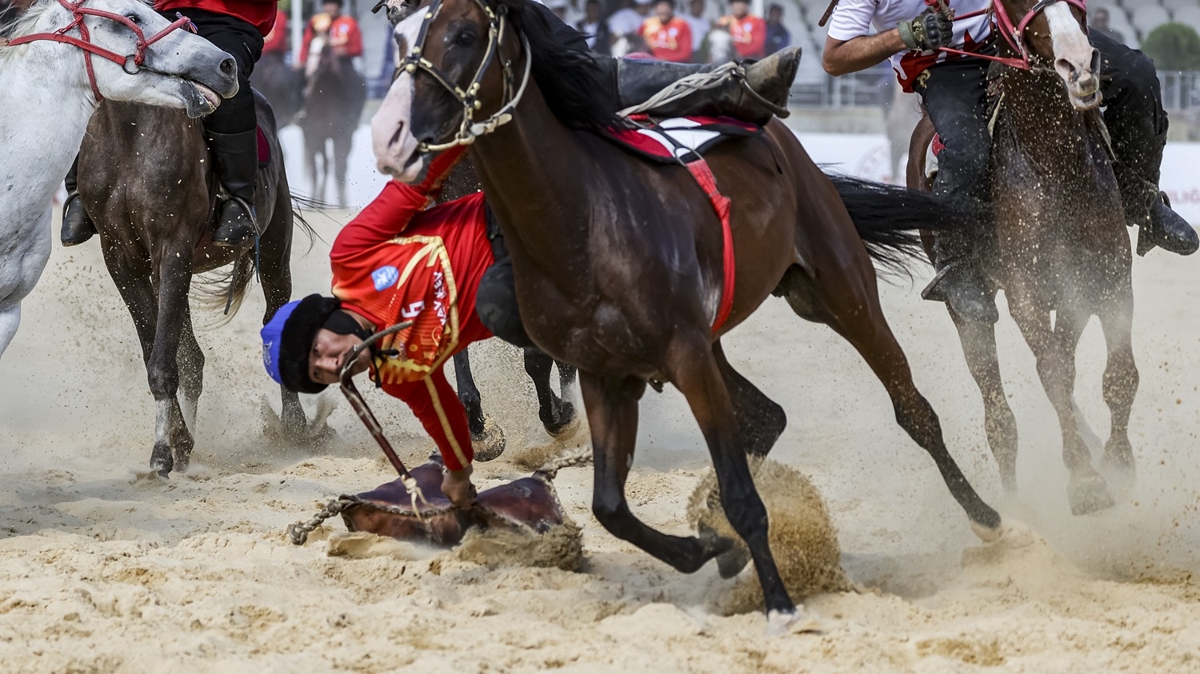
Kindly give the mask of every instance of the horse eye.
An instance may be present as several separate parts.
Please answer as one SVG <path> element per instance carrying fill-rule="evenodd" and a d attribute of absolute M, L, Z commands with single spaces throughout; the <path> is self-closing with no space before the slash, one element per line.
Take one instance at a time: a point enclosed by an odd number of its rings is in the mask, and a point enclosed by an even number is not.
<path fill-rule="evenodd" d="M 477 35 L 472 31 L 464 31 L 459 33 L 455 39 L 455 43 L 460 46 L 471 46 L 477 39 Z"/>
<path fill-rule="evenodd" d="M 140 16 L 136 14 L 131 13 L 126 15 L 126 18 L 131 22 L 136 25 L 142 25 L 142 20 Z"/>

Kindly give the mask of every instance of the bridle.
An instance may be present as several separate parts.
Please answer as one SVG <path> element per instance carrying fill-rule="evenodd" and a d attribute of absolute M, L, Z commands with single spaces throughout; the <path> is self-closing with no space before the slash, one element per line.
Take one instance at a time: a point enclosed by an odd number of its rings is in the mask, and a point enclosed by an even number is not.
<path fill-rule="evenodd" d="M 494 114 L 476 123 L 473 116 L 483 106 L 478 96 L 484 77 L 499 54 L 500 47 L 508 31 L 507 6 L 501 4 L 495 11 L 482 0 L 474 0 L 488 17 L 488 39 L 487 50 L 475 74 L 465 90 L 457 85 L 440 69 L 424 57 L 424 49 L 430 27 L 442 6 L 444 0 L 433 0 L 425 10 L 423 21 L 411 51 L 399 64 L 394 74 L 393 81 L 403 72 L 413 75 L 419 70 L 428 74 L 445 89 L 463 106 L 463 118 L 453 139 L 442 143 L 419 143 L 418 152 L 429 153 L 472 144 L 478 137 L 490 134 L 503 125 L 511 121 L 513 112 L 522 98 L 531 75 L 532 57 L 527 38 L 519 33 L 526 66 L 519 86 L 513 94 L 513 80 L 512 61 L 502 60 L 504 90 L 502 100 L 507 100 Z"/>
<path fill-rule="evenodd" d="M 127 74 L 137 74 L 143 67 L 147 50 L 154 44 L 176 30 L 185 27 L 191 32 L 196 33 L 195 25 L 186 17 L 177 12 L 178 19 L 162 30 L 148 38 L 140 27 L 127 17 L 116 13 L 84 7 L 87 0 L 72 2 L 68 0 L 57 1 L 72 13 L 73 22 L 51 33 L 36 33 L 15 38 L 8 43 L 9 47 L 39 41 L 53 41 L 72 45 L 84 50 L 85 66 L 92 92 L 98 102 L 104 100 L 98 88 L 91 56 L 96 55 L 120 65 Z M 94 16 L 121 23 L 130 29 L 137 36 L 136 51 L 129 55 L 121 55 L 91 43 L 90 32 L 84 20 L 88 16 Z M 74 29 L 79 29 L 79 37 L 65 34 Z"/>
<path fill-rule="evenodd" d="M 1017 57 L 1006 57 L 975 53 L 944 47 L 937 50 L 946 53 L 975 57 L 993 61 L 1021 70 L 1033 70 L 1035 55 L 1031 54 L 1024 40 L 1024 34 L 1030 23 L 1049 6 L 1061 1 L 1086 12 L 1086 0 L 1039 0 L 1016 24 L 1012 21 L 1000 0 L 993 0 L 988 8 L 958 16 L 950 17 L 952 22 L 984 15 L 991 15 L 993 25 L 1004 40 L 1018 55 Z M 944 0 L 925 0 L 926 4 L 948 16 L 949 10 Z"/>

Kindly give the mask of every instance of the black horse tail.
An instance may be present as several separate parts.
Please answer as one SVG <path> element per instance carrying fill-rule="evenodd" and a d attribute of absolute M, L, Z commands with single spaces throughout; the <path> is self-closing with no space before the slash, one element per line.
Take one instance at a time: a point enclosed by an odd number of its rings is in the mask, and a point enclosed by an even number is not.
<path fill-rule="evenodd" d="M 908 275 L 908 265 L 915 260 L 927 261 L 918 230 L 941 231 L 975 231 L 988 215 L 982 207 L 974 206 L 959 199 L 949 199 L 902 187 L 868 181 L 841 175 L 829 175 L 870 255 L 886 274 Z"/>

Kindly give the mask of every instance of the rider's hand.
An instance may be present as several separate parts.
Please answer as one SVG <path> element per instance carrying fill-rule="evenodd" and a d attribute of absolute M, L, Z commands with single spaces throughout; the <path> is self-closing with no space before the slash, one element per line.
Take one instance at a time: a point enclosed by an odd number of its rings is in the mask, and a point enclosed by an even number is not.
<path fill-rule="evenodd" d="M 441 487 L 443 494 L 458 508 L 469 508 L 475 503 L 476 492 L 475 488 L 471 482 L 470 477 L 473 471 L 471 465 L 462 470 L 445 472 Z"/>
<path fill-rule="evenodd" d="M 897 29 L 902 41 L 909 49 L 921 51 L 933 51 L 943 47 L 950 46 L 953 40 L 953 25 L 950 19 L 944 15 L 930 8 L 911 21 L 902 21 L 897 24 Z"/>

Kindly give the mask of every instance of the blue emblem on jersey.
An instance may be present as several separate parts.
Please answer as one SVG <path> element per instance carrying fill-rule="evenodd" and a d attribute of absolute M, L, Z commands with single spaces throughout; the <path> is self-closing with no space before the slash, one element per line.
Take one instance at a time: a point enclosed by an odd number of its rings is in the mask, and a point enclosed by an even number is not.
<path fill-rule="evenodd" d="M 376 290 L 381 291 L 395 284 L 399 278 L 399 272 L 397 268 L 389 265 L 380 268 L 372 272 L 371 276 Z"/>

